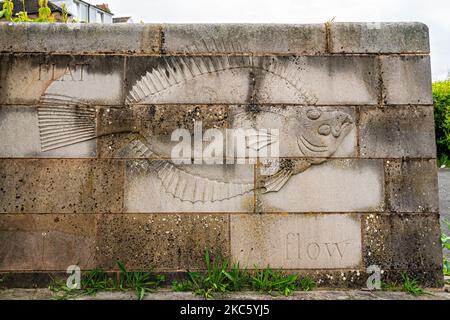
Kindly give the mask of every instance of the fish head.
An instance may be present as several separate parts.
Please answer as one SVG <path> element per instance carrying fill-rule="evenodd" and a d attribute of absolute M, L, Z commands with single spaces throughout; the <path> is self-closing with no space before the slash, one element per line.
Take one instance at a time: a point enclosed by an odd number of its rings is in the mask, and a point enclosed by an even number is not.
<path fill-rule="evenodd" d="M 321 109 L 322 108 L 310 108 L 300 112 L 296 123 L 297 129 L 295 130 L 296 134 L 297 144 L 302 154 L 309 157 L 329 157 L 333 155 L 344 139 L 354 127 L 354 121 L 351 115 L 342 111 Z"/>

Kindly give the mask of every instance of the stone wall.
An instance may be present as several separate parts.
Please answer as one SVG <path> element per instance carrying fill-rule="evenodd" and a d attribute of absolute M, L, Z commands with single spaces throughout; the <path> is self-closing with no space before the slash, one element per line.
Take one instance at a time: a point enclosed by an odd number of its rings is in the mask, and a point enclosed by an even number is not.
<path fill-rule="evenodd" d="M 28 275 L 64 272 L 69 265 L 78 265 L 83 270 L 99 267 L 113 272 L 120 260 L 133 270 L 152 268 L 162 273 L 204 269 L 203 252 L 207 246 L 214 256 L 229 256 L 246 268 L 270 266 L 313 275 L 322 286 L 361 287 L 367 280 L 366 267 L 375 264 L 383 270 L 383 280 L 398 279 L 405 270 L 428 286 L 440 286 L 442 280 L 435 142 L 431 88 L 428 28 L 420 23 L 337 23 L 305 25 L 156 25 L 0 24 L 0 271 Z M 178 165 L 170 156 L 172 131 L 183 127 L 194 133 L 195 121 L 202 121 L 203 130 L 241 128 L 278 129 L 280 158 L 264 163 L 247 158 L 244 164 Z M 276 164 L 274 172 L 261 174 L 271 164 Z"/>

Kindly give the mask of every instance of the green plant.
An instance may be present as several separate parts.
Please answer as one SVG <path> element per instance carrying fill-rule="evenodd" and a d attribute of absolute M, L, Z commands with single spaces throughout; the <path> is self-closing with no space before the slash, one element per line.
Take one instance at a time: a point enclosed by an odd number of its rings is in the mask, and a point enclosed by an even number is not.
<path fill-rule="evenodd" d="M 251 284 L 252 288 L 260 292 L 265 292 L 270 294 L 275 291 L 287 296 L 297 289 L 298 274 L 285 275 L 280 272 L 274 271 L 269 267 L 262 270 L 255 269 L 255 273 L 251 280 Z"/>
<path fill-rule="evenodd" d="M 3 3 L 2 9 L 0 12 L 0 18 L 2 18 L 4 16 L 6 20 L 12 21 L 12 17 L 13 13 L 14 3 L 13 4 L 12 0 L 4 0 Z"/>
<path fill-rule="evenodd" d="M 417 280 L 410 278 L 406 272 L 403 272 L 401 276 L 402 276 L 402 281 L 403 282 L 399 283 L 395 281 L 387 282 L 381 282 L 381 289 L 384 291 L 402 291 L 410 294 L 416 296 L 421 295 L 425 293 L 424 289 L 419 286 L 417 282 Z"/>
<path fill-rule="evenodd" d="M 182 292 L 191 291 L 192 289 L 192 283 L 189 281 L 184 281 L 180 282 L 176 281 L 173 281 L 171 285 L 172 290 L 176 292 Z"/>
<path fill-rule="evenodd" d="M 444 233 L 442 233 L 441 237 L 441 241 L 444 252 L 446 250 L 450 252 L 450 236 Z M 448 261 L 444 254 L 443 263 L 443 272 L 445 276 L 450 276 L 450 261 Z M 443 220 L 443 221 L 447 226 L 447 227 L 450 232 L 450 222 L 446 219 Z"/>
<path fill-rule="evenodd" d="M 433 92 L 434 111 L 435 123 L 436 141 L 437 145 L 438 163 L 439 166 L 450 166 L 449 156 L 450 158 L 450 80 L 446 81 L 434 82 L 432 86 Z"/>
<path fill-rule="evenodd" d="M 220 256 L 218 259 L 212 260 L 210 256 L 208 248 L 206 248 L 204 256 L 205 260 L 206 268 L 206 274 L 202 274 L 197 272 L 188 272 L 188 279 L 191 283 L 194 294 L 201 295 L 208 299 L 213 297 L 213 293 L 218 292 L 223 293 L 231 290 L 230 281 L 227 275 L 227 270 L 229 263 L 229 258 L 222 259 Z"/>
<path fill-rule="evenodd" d="M 82 294 L 82 291 L 77 289 L 72 289 L 68 287 L 65 280 L 61 279 L 52 278 L 52 280 L 50 283 L 48 287 L 53 294 L 54 294 L 53 299 L 58 300 L 65 300 Z"/>
<path fill-rule="evenodd" d="M 237 263 L 232 266 L 232 267 L 230 271 L 224 271 L 225 276 L 228 278 L 229 282 L 229 286 L 228 290 L 233 291 L 237 291 L 242 290 L 245 286 L 249 279 L 248 271 L 240 269 L 240 265 L 241 264 Z"/>
<path fill-rule="evenodd" d="M 0 288 L 2 287 L 4 282 L 5 282 L 9 275 L 10 274 L 2 274 L 4 275 L 0 275 Z"/>
<path fill-rule="evenodd" d="M 385 282 L 381 281 L 381 289 L 384 291 L 401 291 L 402 289 L 401 285 L 400 285 L 396 282 Z"/>
<path fill-rule="evenodd" d="M 207 299 L 212 298 L 215 293 L 222 293 L 241 290 L 245 288 L 248 283 L 249 276 L 246 270 L 241 270 L 239 263 L 235 264 L 230 268 L 229 258 L 223 258 L 219 257 L 213 260 L 210 255 L 208 248 L 206 248 L 204 255 L 206 269 L 206 273 L 194 272 L 187 272 L 188 277 L 186 281 L 180 282 L 174 281 L 172 284 L 172 290 L 179 292 L 182 291 L 193 291 L 194 294 L 203 296 Z"/>
<path fill-rule="evenodd" d="M 159 275 L 153 276 L 151 272 L 131 272 L 127 271 L 124 264 L 118 261 L 119 270 L 120 268 L 119 283 L 119 287 L 121 290 L 130 289 L 134 289 L 136 293 L 138 300 L 142 300 L 147 292 L 153 292 L 159 288 L 161 284 L 165 281 L 165 276 Z"/>
<path fill-rule="evenodd" d="M 66 6 L 64 3 L 61 5 L 62 13 L 62 20 L 64 23 L 68 23 L 69 19 L 69 14 Z"/>
<path fill-rule="evenodd" d="M 112 291 L 133 289 L 136 293 L 137 299 L 142 300 L 146 293 L 155 291 L 160 287 L 161 283 L 165 281 L 165 277 L 162 275 L 154 275 L 150 272 L 133 272 L 127 271 L 124 264 L 118 261 L 118 265 L 120 270 L 119 279 L 112 277 L 102 270 L 98 269 L 83 273 L 81 280 L 81 289 L 74 289 L 68 288 L 65 280 L 53 278 L 48 288 L 55 294 L 54 299 L 64 299 L 73 298 L 82 294 L 95 295 L 101 291 Z"/>
<path fill-rule="evenodd" d="M 54 22 L 54 17 L 53 17 L 51 9 L 48 6 L 48 0 L 39 0 L 39 7 L 38 14 L 38 18 L 33 21 L 38 22 Z"/>
<path fill-rule="evenodd" d="M 22 0 L 22 11 L 18 12 L 17 16 L 18 17 L 13 19 L 14 22 L 31 22 L 34 20 L 31 20 L 28 16 L 28 14 L 25 7 L 25 2 L 26 1 Z"/>
<path fill-rule="evenodd" d="M 403 281 L 402 286 L 402 291 L 403 291 L 412 295 L 416 296 L 424 294 L 424 290 L 418 284 L 416 280 L 409 277 L 407 273 L 403 273 L 402 276 Z"/>
<path fill-rule="evenodd" d="M 96 295 L 100 291 L 110 291 L 116 288 L 114 281 L 107 273 L 99 269 L 95 269 L 87 273 L 82 277 L 81 286 L 85 293 L 89 295 Z"/>
<path fill-rule="evenodd" d="M 302 291 L 309 291 L 313 290 L 316 286 L 316 282 L 312 278 L 308 276 L 304 276 L 298 280 L 298 289 Z"/>

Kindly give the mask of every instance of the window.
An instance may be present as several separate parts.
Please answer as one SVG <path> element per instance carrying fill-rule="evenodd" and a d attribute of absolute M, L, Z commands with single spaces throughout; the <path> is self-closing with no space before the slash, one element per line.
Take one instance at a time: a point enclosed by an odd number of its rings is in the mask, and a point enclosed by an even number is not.
<path fill-rule="evenodd" d="M 80 3 L 78 2 L 74 2 L 75 4 L 75 13 L 77 17 L 80 17 L 81 14 L 80 9 Z"/>
<path fill-rule="evenodd" d="M 75 7 L 75 11 L 79 22 L 88 22 L 88 6 L 83 3 L 76 1 L 74 1 Z"/>
<path fill-rule="evenodd" d="M 101 12 L 97 11 L 96 16 L 96 22 L 99 23 L 104 23 L 104 14 Z"/>

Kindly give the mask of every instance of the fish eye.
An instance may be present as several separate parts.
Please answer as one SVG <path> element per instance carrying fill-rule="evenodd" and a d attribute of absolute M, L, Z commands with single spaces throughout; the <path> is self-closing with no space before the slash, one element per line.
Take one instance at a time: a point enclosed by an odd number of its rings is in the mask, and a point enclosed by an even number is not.
<path fill-rule="evenodd" d="M 316 120 L 320 118 L 321 114 L 322 113 L 318 110 L 312 109 L 313 110 L 308 110 L 306 116 L 307 114 L 307 117 L 311 120 Z"/>
<path fill-rule="evenodd" d="M 329 125 L 325 124 L 321 126 L 320 125 L 318 132 L 321 135 L 328 136 L 331 132 L 331 127 Z"/>

